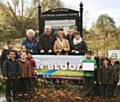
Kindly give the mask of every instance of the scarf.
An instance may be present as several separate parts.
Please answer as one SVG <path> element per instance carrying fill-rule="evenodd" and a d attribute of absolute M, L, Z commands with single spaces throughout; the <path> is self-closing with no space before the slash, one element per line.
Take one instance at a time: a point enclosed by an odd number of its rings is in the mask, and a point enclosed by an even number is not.
<path fill-rule="evenodd" d="M 58 37 L 57 39 L 58 43 L 60 44 L 63 49 L 64 47 L 64 40 L 61 41 Z"/>
<path fill-rule="evenodd" d="M 73 41 L 73 45 L 76 45 L 82 42 L 82 38 L 81 38 L 78 40 L 77 41 L 74 37 Z"/>

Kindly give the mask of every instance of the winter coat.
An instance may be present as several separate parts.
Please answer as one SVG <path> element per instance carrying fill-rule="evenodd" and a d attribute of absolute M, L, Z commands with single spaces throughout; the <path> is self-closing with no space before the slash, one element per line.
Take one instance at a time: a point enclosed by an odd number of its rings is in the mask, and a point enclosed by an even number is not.
<path fill-rule="evenodd" d="M 55 35 L 52 34 L 51 36 L 47 36 L 46 34 L 41 34 L 39 40 L 38 44 L 39 50 L 43 49 L 45 52 L 46 55 L 48 52 L 48 50 L 52 50 L 53 52 L 53 48 L 54 42 L 56 39 Z"/>
<path fill-rule="evenodd" d="M 79 51 L 78 55 L 85 55 L 85 54 L 88 50 L 88 49 L 87 45 L 85 41 L 83 41 L 81 42 L 76 45 L 75 46 L 72 42 L 72 50 Z"/>
<path fill-rule="evenodd" d="M 64 49 L 65 54 L 67 52 L 69 52 L 70 48 L 70 47 L 69 43 L 67 39 L 63 39 L 61 43 L 59 39 L 57 39 L 54 44 L 54 52 L 56 53 L 60 51 L 62 54 L 61 50 L 62 52 Z"/>
<path fill-rule="evenodd" d="M 18 61 L 17 60 L 13 61 L 9 59 L 8 59 L 4 61 L 3 66 L 3 76 L 6 77 L 10 79 L 14 79 L 18 77 L 20 68 L 19 65 Z"/>
<path fill-rule="evenodd" d="M 118 81 L 119 80 L 120 70 L 120 64 L 115 63 L 115 64 L 110 66 L 112 66 L 112 81 Z"/>
<path fill-rule="evenodd" d="M 101 65 L 99 69 L 98 70 L 98 82 L 101 82 L 101 84 L 111 84 L 112 82 L 112 69 L 111 65 L 108 65 L 105 69 L 105 66 Z"/>
<path fill-rule="evenodd" d="M 35 39 L 31 40 L 30 40 L 27 38 L 26 38 L 22 41 L 22 45 L 24 45 L 25 46 L 27 50 L 31 51 L 32 54 L 38 54 L 38 48 L 37 41 Z"/>
<path fill-rule="evenodd" d="M 27 59 L 26 62 L 23 62 L 19 61 L 20 71 L 20 76 L 21 78 L 25 78 L 32 77 L 31 66 L 29 61 Z"/>
<path fill-rule="evenodd" d="M 74 36 L 66 35 L 65 38 L 66 39 L 69 41 L 70 46 L 70 50 L 72 50 L 72 43 Z"/>
<path fill-rule="evenodd" d="M 1 55 L 1 61 L 2 65 L 3 63 L 7 58 L 8 60 L 8 54 L 11 49 L 10 50 L 7 46 L 5 49 L 4 47 Z M 17 51 L 15 50 L 16 54 L 16 58 L 17 60 L 19 56 L 18 55 Z"/>

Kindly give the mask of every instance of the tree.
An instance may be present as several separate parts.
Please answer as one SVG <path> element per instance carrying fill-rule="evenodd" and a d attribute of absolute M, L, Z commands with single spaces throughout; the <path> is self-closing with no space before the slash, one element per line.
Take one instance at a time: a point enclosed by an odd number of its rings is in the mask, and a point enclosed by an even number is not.
<path fill-rule="evenodd" d="M 6 16 L 4 21 L 5 21 L 7 28 L 8 28 L 12 31 L 15 31 L 15 33 L 22 34 L 24 34 L 26 30 L 26 29 L 30 28 L 34 29 L 38 29 L 38 7 L 40 0 L 29 0 L 31 1 L 25 0 L 6 0 L 6 2 L 3 2 L 4 0 L 2 2 L 4 5 L 1 6 L 0 9 L 5 12 L 4 13 Z M 63 7 L 63 3 L 59 0 L 42 0 L 41 5 L 42 5 L 42 9 L 43 11 L 48 9 L 51 8 Z"/>
<path fill-rule="evenodd" d="M 96 27 L 100 29 L 98 30 L 101 32 L 109 31 L 112 31 L 116 28 L 115 23 L 115 22 L 112 17 L 111 17 L 107 14 L 103 14 L 99 16 L 96 22 Z"/>
<path fill-rule="evenodd" d="M 45 10 L 56 8 L 60 8 L 64 7 L 63 1 L 62 3 L 60 0 L 42 0 L 41 4 L 42 10 L 43 11 L 47 11 Z"/>
<path fill-rule="evenodd" d="M 105 35 L 104 40 L 105 40 L 105 44 L 109 43 L 109 39 L 108 38 L 110 35 L 116 28 L 115 22 L 112 17 L 111 17 L 107 14 L 101 14 L 98 18 L 95 25 L 96 28 L 100 34 L 104 34 Z"/>

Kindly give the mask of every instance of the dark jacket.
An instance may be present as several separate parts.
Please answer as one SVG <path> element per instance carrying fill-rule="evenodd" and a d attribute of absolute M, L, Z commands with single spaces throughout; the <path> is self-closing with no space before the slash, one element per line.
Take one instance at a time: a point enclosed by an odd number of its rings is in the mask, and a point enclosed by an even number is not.
<path fill-rule="evenodd" d="M 101 63 L 102 65 L 102 57 L 101 59 L 97 57 L 93 58 L 96 60 L 97 69 L 95 71 L 95 79 L 97 82 L 98 74 L 98 68 L 99 70 Z"/>
<path fill-rule="evenodd" d="M 37 41 L 35 39 L 31 40 L 30 40 L 27 38 L 26 38 L 22 41 L 22 45 L 24 45 L 25 46 L 27 50 L 31 51 L 32 54 L 38 54 L 38 48 Z"/>
<path fill-rule="evenodd" d="M 7 58 L 9 51 L 10 50 L 12 49 L 4 48 L 6 49 L 3 49 L 1 56 L 1 62 L 3 63 Z M 15 51 L 16 53 L 16 59 L 18 59 L 18 55 L 17 51 Z"/>
<path fill-rule="evenodd" d="M 102 83 L 100 84 L 111 84 L 112 82 L 112 70 L 111 65 L 109 65 L 105 68 L 102 64 L 98 70 L 98 81 Z"/>
<path fill-rule="evenodd" d="M 96 62 L 98 69 L 102 63 L 102 57 L 101 59 L 97 57 L 95 57 Z"/>
<path fill-rule="evenodd" d="M 13 61 L 8 59 L 4 61 L 3 66 L 3 75 L 4 77 L 8 77 L 10 79 L 14 79 L 18 77 L 19 73 L 19 64 L 17 60 Z"/>
<path fill-rule="evenodd" d="M 72 42 L 72 50 L 74 50 L 79 51 L 78 55 L 85 55 L 85 54 L 88 50 L 88 49 L 87 45 L 85 41 L 82 41 L 82 42 L 76 45 L 75 46 Z"/>
<path fill-rule="evenodd" d="M 70 50 L 72 50 L 72 43 L 74 36 L 72 36 L 66 35 L 65 38 L 66 39 L 69 41 L 70 46 Z"/>
<path fill-rule="evenodd" d="M 3 71 L 3 67 L 2 69 L 3 65 L 3 63 L 7 58 L 8 60 L 8 54 L 10 49 L 6 48 L 4 48 L 1 55 L 1 71 Z M 15 51 L 16 53 L 16 58 L 17 60 L 19 56 L 17 52 L 17 51 Z"/>
<path fill-rule="evenodd" d="M 43 49 L 45 52 L 46 55 L 48 52 L 48 50 L 52 50 L 53 52 L 53 46 L 56 39 L 56 36 L 52 34 L 50 37 L 45 34 L 41 34 L 39 40 L 38 47 L 39 45 L 39 50 Z"/>
<path fill-rule="evenodd" d="M 112 81 L 118 81 L 119 80 L 120 70 L 120 64 L 116 63 L 115 64 L 110 66 L 112 66 Z"/>

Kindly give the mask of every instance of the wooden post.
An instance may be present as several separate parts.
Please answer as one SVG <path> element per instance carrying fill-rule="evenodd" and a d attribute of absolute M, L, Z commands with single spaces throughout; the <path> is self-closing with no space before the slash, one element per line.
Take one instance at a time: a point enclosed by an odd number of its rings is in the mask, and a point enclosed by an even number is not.
<path fill-rule="evenodd" d="M 41 33 L 41 7 L 39 3 L 38 10 L 38 18 L 39 30 L 39 36 Z"/>
<path fill-rule="evenodd" d="M 80 33 L 82 38 L 83 36 L 83 3 L 81 1 L 80 6 L 80 21 L 79 19 L 80 23 L 79 21 L 80 25 Z"/>

